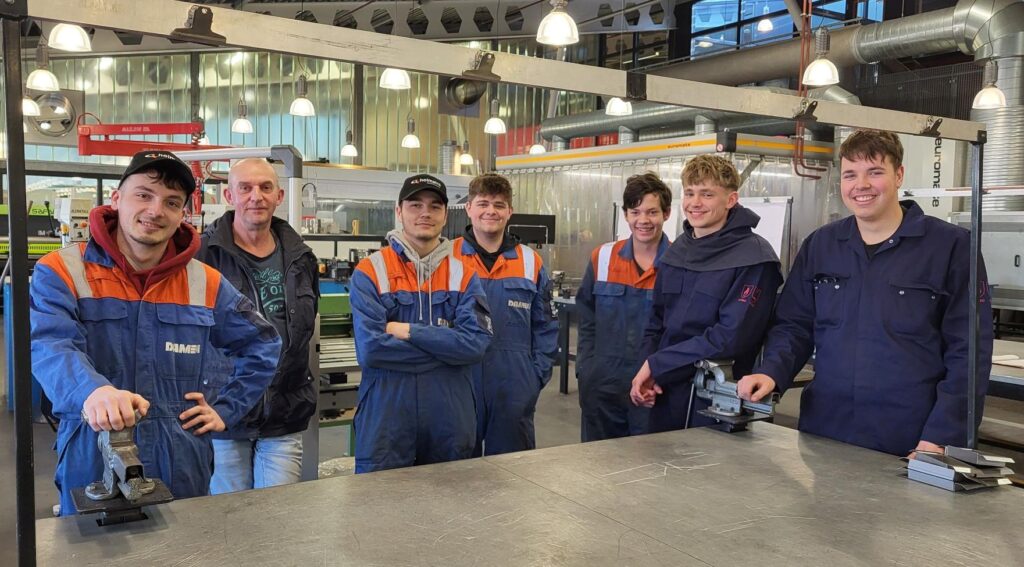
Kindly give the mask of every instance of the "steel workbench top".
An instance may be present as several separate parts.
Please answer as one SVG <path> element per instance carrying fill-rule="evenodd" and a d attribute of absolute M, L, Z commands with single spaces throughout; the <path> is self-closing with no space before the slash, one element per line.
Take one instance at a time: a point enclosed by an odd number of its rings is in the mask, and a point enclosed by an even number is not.
<path fill-rule="evenodd" d="M 1019 529 L 1024 523 L 1024 491 L 1010 487 L 959 495 L 907 480 L 897 458 L 759 422 L 748 432 L 732 435 L 700 429 L 553 448 L 451 463 L 324 480 L 256 491 L 178 501 L 151 511 L 149 521 L 101 529 L 88 516 L 38 521 L 39 565 L 128 565 L 639 565 L 712 566 L 755 565 L 1022 565 L 1024 551 Z"/>

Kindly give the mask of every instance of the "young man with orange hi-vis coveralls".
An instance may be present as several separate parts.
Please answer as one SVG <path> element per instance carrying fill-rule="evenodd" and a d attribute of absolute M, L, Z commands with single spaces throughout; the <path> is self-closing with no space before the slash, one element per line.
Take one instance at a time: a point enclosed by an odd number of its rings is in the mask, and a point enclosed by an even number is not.
<path fill-rule="evenodd" d="M 201 241 L 194 228 L 183 222 L 185 206 L 196 187 L 190 168 L 169 152 L 151 151 L 136 153 L 111 198 L 112 205 L 94 208 L 90 215 L 91 239 L 43 256 L 36 265 L 31 282 L 32 369 L 59 417 L 55 482 L 60 492 L 61 514 L 76 513 L 70 492 L 102 478 L 105 467 L 97 445 L 97 432 L 135 426 L 139 456 L 147 476 L 162 479 L 176 498 L 207 495 L 214 460 L 210 434 L 235 424 L 256 403 L 274 376 L 281 342 L 274 328 L 257 314 L 253 305 L 214 270 L 193 258 Z M 203 368 L 212 346 L 234 359 L 234 373 L 213 404 L 206 403 Z M 135 411 L 145 418 L 136 424 Z"/>
<path fill-rule="evenodd" d="M 471 367 L 482 359 L 493 335 L 488 305 L 477 276 L 454 256 L 451 240 L 439 237 L 446 223 L 448 198 L 445 185 L 438 178 L 423 174 L 406 179 L 400 191 L 396 212 L 402 227 L 387 234 L 388 245 L 360 262 L 352 276 L 350 289 L 357 357 L 363 372 L 355 420 L 357 473 L 463 459 L 472 456 L 476 440 L 476 414 Z"/>
<path fill-rule="evenodd" d="M 581 437 L 584 442 L 644 434 L 648 432 L 649 410 L 632 405 L 629 396 L 632 377 L 644 362 L 640 354 L 645 329 L 651 310 L 659 260 L 672 243 L 662 230 L 671 213 L 672 191 L 656 174 L 650 172 L 628 178 L 623 193 L 623 215 L 631 231 L 630 238 L 607 243 L 594 250 L 577 295 L 576 302 L 580 317 L 576 364 L 581 410 Z"/>
<path fill-rule="evenodd" d="M 512 213 L 512 187 L 506 178 L 492 173 L 478 176 L 470 182 L 466 210 L 471 222 L 463 236 L 453 241 L 455 256 L 478 275 L 492 309 L 494 337 L 482 363 L 473 369 L 477 408 L 477 445 L 473 455 L 493 455 L 536 448 L 534 414 L 540 392 L 550 379 L 553 358 L 557 350 L 558 323 L 551 313 L 551 285 L 539 255 L 505 231 Z"/>

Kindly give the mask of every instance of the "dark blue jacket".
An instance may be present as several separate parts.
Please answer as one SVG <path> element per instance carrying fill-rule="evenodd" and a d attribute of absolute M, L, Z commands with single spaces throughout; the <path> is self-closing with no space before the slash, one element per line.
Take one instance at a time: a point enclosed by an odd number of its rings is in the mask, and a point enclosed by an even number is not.
<path fill-rule="evenodd" d="M 684 231 L 658 263 L 658 276 L 654 290 L 654 304 L 645 334 L 643 352 L 656 383 L 664 387 L 690 381 L 695 373 L 694 364 L 704 359 L 734 359 L 734 375 L 737 379 L 751 369 L 768 326 L 778 288 L 782 281 L 778 260 L 767 241 L 752 231 L 760 219 L 754 212 L 737 205 L 731 212 L 725 226 L 718 232 L 698 239 L 693 238 L 688 223 L 684 227 Z"/>
<path fill-rule="evenodd" d="M 800 430 L 897 455 L 909 454 L 921 439 L 941 445 L 966 443 L 968 332 L 969 231 L 926 215 L 914 202 L 906 200 L 904 221 L 869 261 L 853 216 L 827 225 L 811 234 L 800 249 L 777 307 L 776 319 L 766 341 L 764 359 L 757 371 L 773 377 L 779 390 L 784 392 L 816 349 L 815 378 L 801 395 Z M 992 340 L 992 314 L 983 264 L 980 282 L 980 335 L 977 389 L 979 405 L 978 420 L 991 368 Z"/>
<path fill-rule="evenodd" d="M 269 388 L 265 390 L 259 403 L 238 425 L 218 434 L 214 438 L 239 439 L 280 436 L 305 430 L 315 410 L 318 393 L 318 382 L 311 374 L 309 363 L 309 343 L 312 337 L 318 308 L 319 282 L 317 259 L 298 233 L 285 221 L 275 217 L 270 226 L 282 248 L 285 271 L 285 298 L 287 329 L 277 371 Z M 235 211 L 230 211 L 205 229 L 196 258 L 219 270 L 228 281 L 259 308 L 260 302 L 255 286 L 237 247 L 234 243 L 232 227 Z M 214 399 L 231 377 L 233 361 L 225 357 L 218 360 L 214 356 L 207 366 L 209 372 L 208 387 Z"/>

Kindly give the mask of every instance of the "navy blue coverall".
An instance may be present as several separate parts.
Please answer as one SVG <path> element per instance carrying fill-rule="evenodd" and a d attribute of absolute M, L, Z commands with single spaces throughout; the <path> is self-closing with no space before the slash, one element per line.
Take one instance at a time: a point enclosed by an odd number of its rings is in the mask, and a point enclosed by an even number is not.
<path fill-rule="evenodd" d="M 650 312 L 657 273 L 657 260 L 670 246 L 669 238 L 663 235 L 657 253 L 655 264 L 641 274 L 634 260 L 632 238 L 605 244 L 595 249 L 577 295 L 576 303 L 580 316 L 576 365 L 581 411 L 581 438 L 585 442 L 647 433 L 648 409 L 635 407 L 629 399 L 630 382 L 644 362 L 640 354 L 644 329 Z"/>
<path fill-rule="evenodd" d="M 695 239 L 689 224 L 685 223 L 683 232 L 659 262 L 659 273 L 654 291 L 654 304 L 645 335 L 643 352 L 655 381 L 664 391 L 656 397 L 650 416 L 650 433 L 685 428 L 695 363 L 705 359 L 729 359 L 734 361 L 733 372 L 736 379 L 747 373 L 753 366 L 769 324 L 778 288 L 782 282 L 779 262 L 769 243 L 751 230 L 761 219 L 751 211 L 738 205 L 730 211 L 726 224 L 720 231 Z M 703 399 L 694 400 L 689 426 L 713 425 L 714 421 L 695 412 L 708 406 Z"/>
<path fill-rule="evenodd" d="M 473 375 L 477 406 L 477 446 L 473 455 L 493 455 L 536 448 L 534 414 L 539 393 L 550 379 L 553 358 L 557 350 L 558 322 L 551 314 L 551 285 L 539 255 L 525 245 L 518 244 L 501 254 L 491 269 L 487 268 L 469 239 L 460 237 L 453 241 L 453 254 L 477 274 L 491 308 L 494 336 L 481 364 L 473 366 Z"/>
<path fill-rule="evenodd" d="M 921 439 L 940 445 L 965 445 L 967 437 L 968 301 L 978 300 L 980 316 L 977 393 L 979 422 L 991 367 L 992 341 L 992 313 L 983 264 L 978 298 L 968 297 L 970 231 L 928 216 L 912 201 L 904 201 L 905 217 L 896 232 L 869 258 L 853 216 L 827 225 L 812 233 L 802 245 L 778 304 L 775 320 L 766 340 L 763 363 L 754 371 L 773 377 L 779 390 L 784 392 L 815 350 L 815 377 L 802 394 L 799 427 L 802 431 L 901 456 L 913 451 Z"/>

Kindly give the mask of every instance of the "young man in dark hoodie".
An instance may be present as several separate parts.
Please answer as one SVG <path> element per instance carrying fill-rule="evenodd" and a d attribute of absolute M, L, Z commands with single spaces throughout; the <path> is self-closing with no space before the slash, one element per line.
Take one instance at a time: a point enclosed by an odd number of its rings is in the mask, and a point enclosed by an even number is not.
<path fill-rule="evenodd" d="M 512 188 L 507 178 L 489 172 L 470 181 L 466 211 L 472 223 L 466 227 L 465 236 L 453 240 L 454 255 L 479 276 L 491 308 L 495 333 L 482 363 L 473 368 L 477 410 L 477 446 L 473 455 L 493 455 L 536 448 L 534 414 L 539 393 L 550 379 L 553 356 L 557 350 L 558 324 L 551 311 L 551 284 L 539 255 L 505 231 L 512 213 Z"/>
<path fill-rule="evenodd" d="M 297 482 L 301 479 L 302 437 L 315 410 L 318 390 L 309 368 L 309 346 L 317 313 L 319 286 L 316 257 L 299 235 L 287 222 L 273 215 L 285 197 L 273 166 L 263 158 L 242 159 L 230 167 L 224 199 L 235 208 L 206 228 L 197 258 L 219 270 L 230 282 L 253 302 L 282 338 L 281 357 L 272 383 L 257 406 L 237 426 L 214 436 L 215 468 L 210 488 L 212 495 Z M 223 384 L 229 373 L 211 376 L 209 387 L 216 393 Z"/>
<path fill-rule="evenodd" d="M 731 162 L 717 155 L 701 155 L 689 161 L 682 172 L 684 230 L 660 260 L 652 313 L 645 334 L 643 357 L 647 360 L 633 379 L 631 397 L 634 405 L 651 407 L 650 432 L 658 432 L 713 424 L 712 420 L 696 413 L 708 405 L 702 400 L 694 400 L 693 412 L 689 412 L 691 383 L 695 373 L 695 363 L 705 359 L 728 359 L 734 361 L 734 375 L 741 376 L 752 368 L 770 319 L 777 291 L 782 282 L 779 259 L 767 241 L 751 231 L 760 220 L 756 214 L 738 204 L 739 174 Z"/>
<path fill-rule="evenodd" d="M 273 377 L 281 344 L 276 332 L 220 273 L 193 258 L 199 247 L 199 236 L 190 225 L 182 223 L 187 203 L 196 187 L 190 168 L 169 152 L 148 151 L 135 154 L 108 206 L 94 208 L 90 215 L 91 240 L 45 255 L 36 265 L 31 283 L 32 371 L 50 398 L 60 422 L 56 443 L 58 457 L 55 477 L 63 516 L 76 513 L 70 491 L 103 478 L 105 466 L 97 445 L 97 432 L 136 426 L 136 440 L 146 476 L 162 479 L 177 499 L 208 494 L 213 456 L 209 434 L 235 425 L 252 408 Z M 217 399 L 209 403 L 203 394 L 207 363 L 215 349 L 222 349 L 233 361 L 233 373 Z M 146 418 L 136 422 L 136 411 Z"/>

